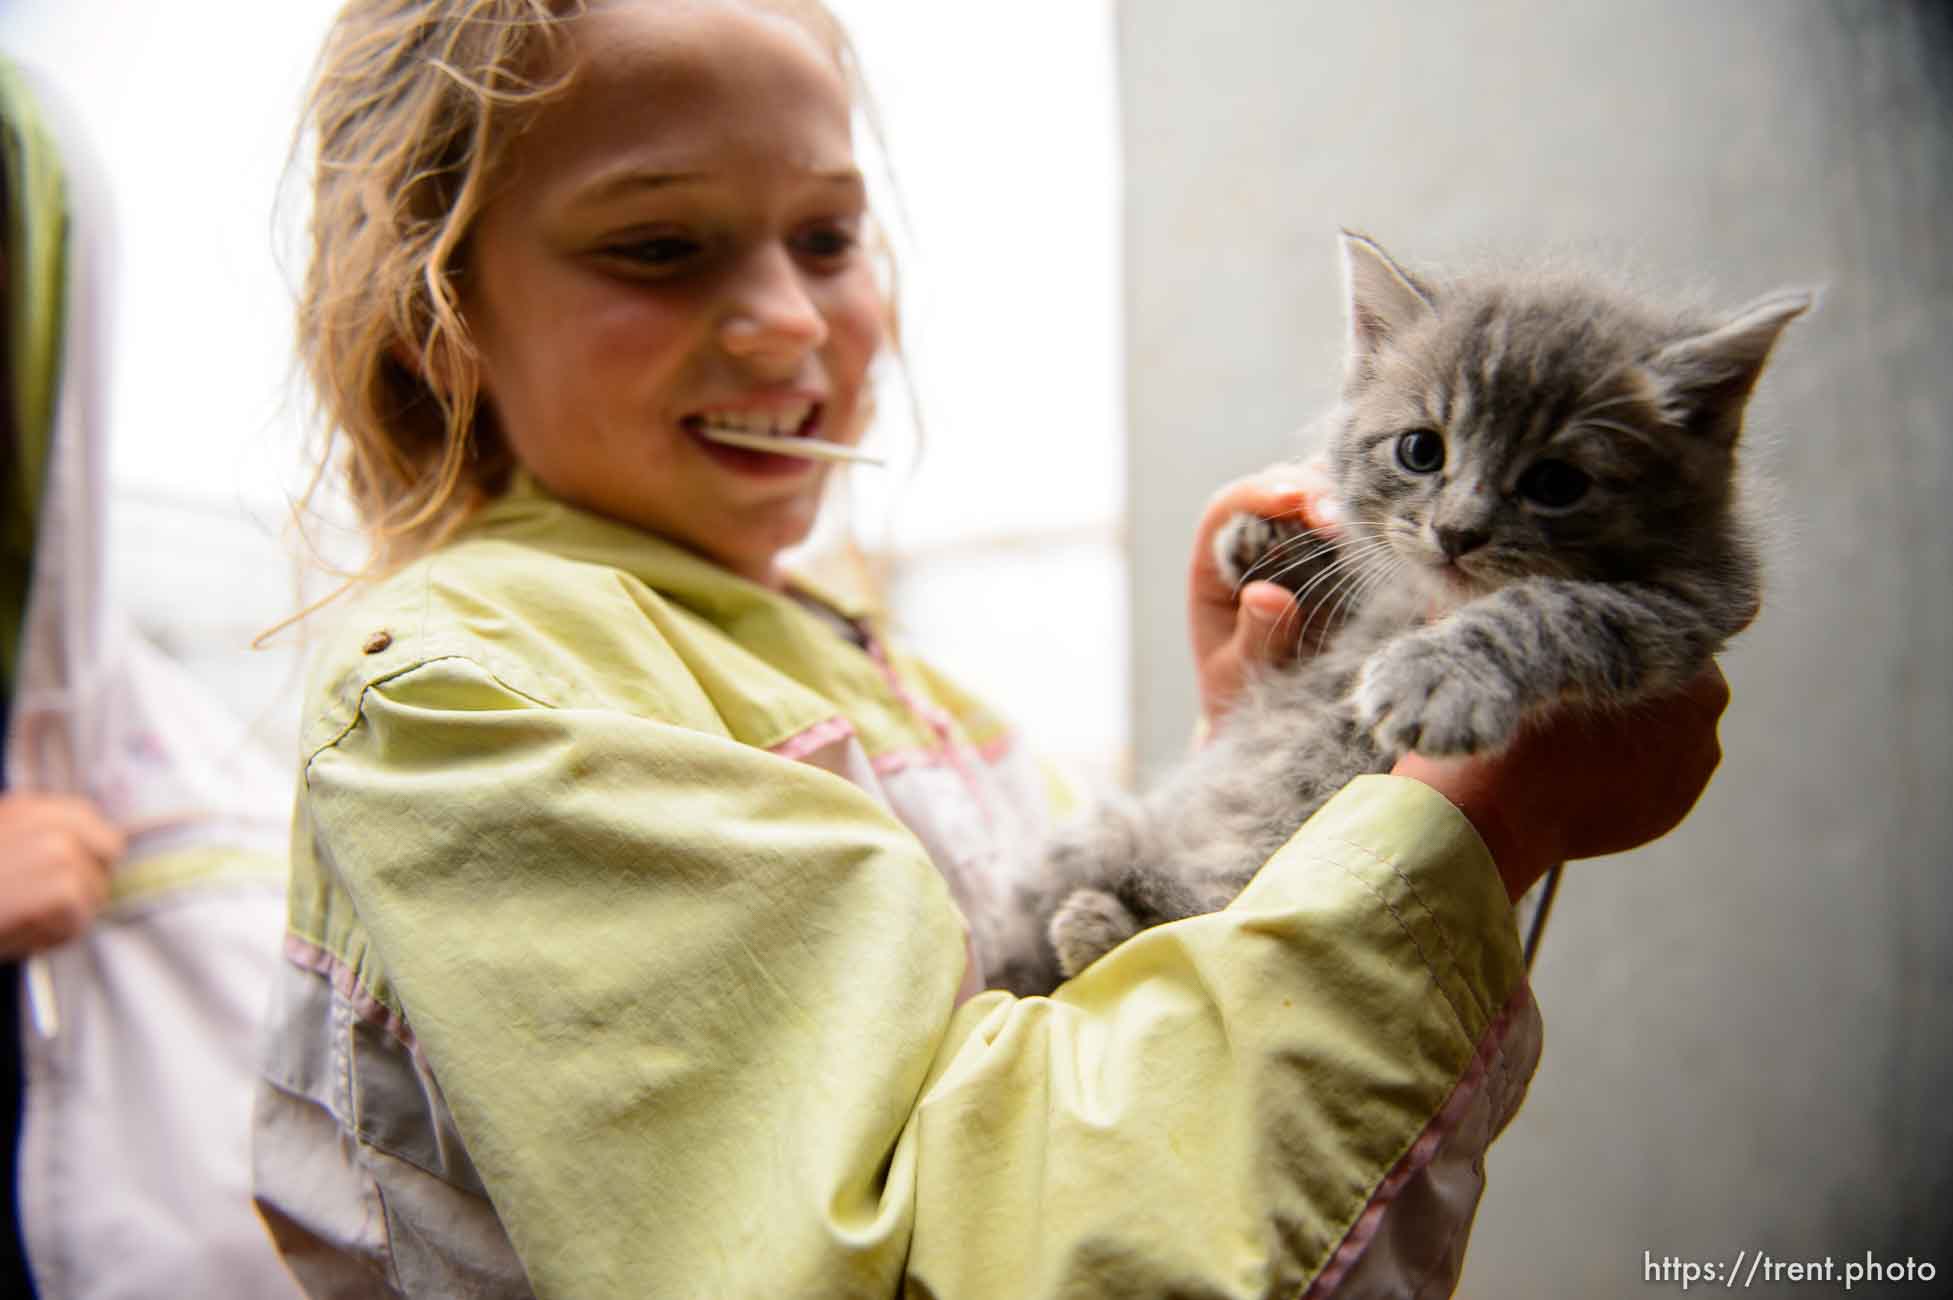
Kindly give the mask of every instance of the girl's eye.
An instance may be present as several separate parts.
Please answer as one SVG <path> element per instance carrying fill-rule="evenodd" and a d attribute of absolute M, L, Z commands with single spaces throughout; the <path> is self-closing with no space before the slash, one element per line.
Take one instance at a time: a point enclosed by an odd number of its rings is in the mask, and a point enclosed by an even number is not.
<path fill-rule="evenodd" d="M 1402 434 L 1397 442 L 1396 453 L 1398 461 L 1404 469 L 1417 474 L 1429 474 L 1441 469 L 1445 461 L 1445 447 L 1442 437 L 1433 430 L 1415 430 Z"/>
<path fill-rule="evenodd" d="M 1517 484 L 1518 494 L 1532 503 L 1550 509 L 1565 509 L 1579 502 L 1587 493 L 1592 482 L 1585 472 L 1567 462 L 1549 459 L 1536 462 L 1522 474 Z"/>
<path fill-rule="evenodd" d="M 829 261 L 841 259 L 852 253 L 858 245 L 858 235 L 852 226 L 840 224 L 821 224 L 804 230 L 795 237 L 795 246 L 801 254 L 818 261 Z"/>
<path fill-rule="evenodd" d="M 658 235 L 625 241 L 609 246 L 605 251 L 615 257 L 641 267 L 661 269 L 678 265 L 698 253 L 702 247 L 698 240 L 676 235 Z"/>

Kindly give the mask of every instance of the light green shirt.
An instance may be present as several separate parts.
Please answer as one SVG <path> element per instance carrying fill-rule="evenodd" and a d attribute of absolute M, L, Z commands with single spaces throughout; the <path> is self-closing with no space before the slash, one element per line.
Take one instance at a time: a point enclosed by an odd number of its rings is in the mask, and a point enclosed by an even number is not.
<path fill-rule="evenodd" d="M 993 720 L 907 659 L 861 652 L 800 606 L 663 543 L 549 501 L 525 483 L 464 538 L 374 591 L 325 649 L 314 686 L 294 848 L 292 986 L 281 997 L 259 1127 L 260 1196 L 303 1278 L 386 1278 L 400 1292 L 557 1296 L 1297 1296 L 1317 1277 L 1360 1293 L 1391 1268 L 1455 1279 L 1485 1146 L 1516 1106 L 1537 1055 L 1537 1027 L 1501 882 L 1467 822 L 1425 786 L 1389 777 L 1361 779 L 1307 825 L 1228 910 L 1143 933 L 1047 999 L 984 992 L 962 1003 L 966 926 L 916 824 L 933 815 L 915 793 L 935 790 L 949 824 L 978 825 L 987 777 L 923 785 L 979 752 Z"/>

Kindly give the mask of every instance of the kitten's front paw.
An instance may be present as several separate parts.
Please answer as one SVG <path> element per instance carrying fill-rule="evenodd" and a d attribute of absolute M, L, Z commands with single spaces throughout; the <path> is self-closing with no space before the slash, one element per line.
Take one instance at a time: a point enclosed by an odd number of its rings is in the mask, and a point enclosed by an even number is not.
<path fill-rule="evenodd" d="M 1293 522 L 1269 519 L 1242 511 L 1225 520 L 1213 536 L 1213 552 L 1220 575 L 1237 588 L 1251 580 L 1260 579 L 1290 583 L 1283 573 L 1285 556 L 1291 562 L 1303 559 L 1297 552 L 1303 546 L 1295 541 L 1308 531 Z"/>
<path fill-rule="evenodd" d="M 1116 898 L 1099 890 L 1079 889 L 1071 893 L 1053 916 L 1049 926 L 1049 937 L 1064 975 L 1068 978 L 1077 974 L 1114 947 L 1137 932 L 1139 926 L 1127 908 Z"/>
<path fill-rule="evenodd" d="M 1523 718 L 1523 700 L 1505 678 L 1435 638 L 1412 635 L 1385 646 L 1364 665 L 1353 696 L 1359 722 L 1393 755 L 1413 751 L 1433 756 L 1460 755 L 1496 751 L 1508 743 Z"/>

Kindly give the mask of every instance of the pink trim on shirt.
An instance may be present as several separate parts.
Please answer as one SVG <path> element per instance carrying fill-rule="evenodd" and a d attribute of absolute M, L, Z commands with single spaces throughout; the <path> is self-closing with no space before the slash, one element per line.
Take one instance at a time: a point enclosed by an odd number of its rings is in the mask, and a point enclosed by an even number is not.
<path fill-rule="evenodd" d="M 416 1039 L 406 1021 L 377 999 L 358 982 L 356 971 L 338 955 L 288 931 L 284 943 L 284 956 L 296 966 L 325 978 L 336 992 L 345 999 L 360 1018 L 384 1030 L 417 1057 L 421 1054 Z"/>
<path fill-rule="evenodd" d="M 977 747 L 976 752 L 984 761 L 993 765 L 1000 763 L 1013 749 L 1016 738 L 1012 733 L 1005 732 Z"/>
<path fill-rule="evenodd" d="M 913 748 L 885 752 L 872 758 L 869 763 L 877 775 L 885 777 L 912 767 L 945 767 L 962 770 L 953 747 L 946 745 L 938 749 Z M 1010 754 L 1015 744 L 1015 736 L 1007 734 L 986 743 L 973 751 L 980 760 L 994 767 Z"/>
<path fill-rule="evenodd" d="M 945 711 L 928 705 L 916 698 L 901 679 L 878 639 L 870 635 L 863 647 L 880 669 L 890 689 L 911 714 L 924 723 L 935 735 L 938 745 L 935 751 L 911 751 L 883 755 L 873 761 L 877 772 L 884 775 L 919 761 L 916 755 L 926 753 L 932 761 L 952 767 L 958 774 L 988 826 L 995 827 L 995 814 L 986 795 L 985 787 L 971 763 L 967 747 L 959 744 L 955 736 L 954 721 Z"/>
<path fill-rule="evenodd" d="M 1302 1300 L 1316 1300 L 1333 1294 L 1362 1256 L 1376 1234 L 1391 1204 L 1409 1182 L 1428 1166 L 1474 1105 L 1515 1021 L 1530 1008 L 1532 1001 L 1529 985 L 1523 982 L 1480 1037 L 1471 1063 L 1452 1091 L 1446 1102 L 1381 1183 L 1320 1274 L 1305 1293 Z"/>
<path fill-rule="evenodd" d="M 794 760 L 802 760 L 810 754 L 837 742 L 853 737 L 856 733 L 851 723 L 844 717 L 836 716 L 810 726 L 769 748 L 769 752 Z"/>
<path fill-rule="evenodd" d="M 936 751 L 919 748 L 886 752 L 870 758 L 870 766 L 878 776 L 889 776 L 912 767 L 945 765 L 942 756 Z"/>

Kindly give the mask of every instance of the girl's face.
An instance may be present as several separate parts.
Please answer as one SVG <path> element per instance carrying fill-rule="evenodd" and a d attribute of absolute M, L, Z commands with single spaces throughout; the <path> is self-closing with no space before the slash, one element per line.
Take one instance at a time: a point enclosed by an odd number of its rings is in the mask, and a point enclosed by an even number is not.
<path fill-rule="evenodd" d="M 829 55 L 793 20 L 726 0 L 632 0 L 598 7 L 572 24 L 573 82 L 517 137 L 474 231 L 462 291 L 463 310 L 481 355 L 485 404 L 521 463 L 557 497 L 678 542 L 757 582 L 778 586 L 777 556 L 812 528 L 827 464 L 718 446 L 697 434 L 706 418 L 850 443 L 860 438 L 866 373 L 883 337 L 884 302 L 860 241 L 866 198 L 852 153 L 848 89 Z"/>

